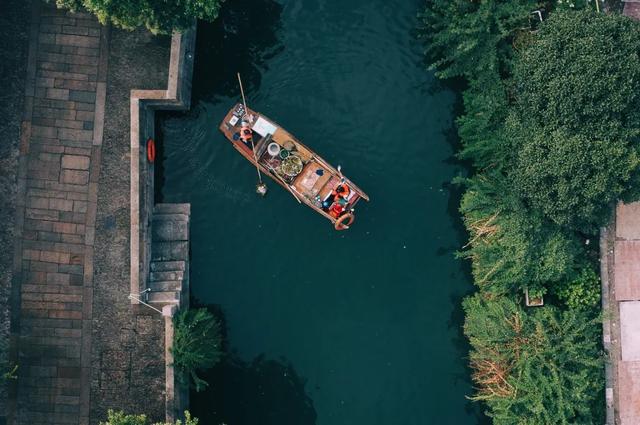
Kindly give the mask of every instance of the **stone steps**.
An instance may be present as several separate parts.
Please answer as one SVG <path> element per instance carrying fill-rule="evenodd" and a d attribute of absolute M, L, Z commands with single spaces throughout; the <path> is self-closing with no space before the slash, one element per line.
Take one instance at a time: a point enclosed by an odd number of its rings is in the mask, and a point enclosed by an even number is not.
<path fill-rule="evenodd" d="M 151 272 L 150 275 L 149 282 L 154 283 L 154 282 L 169 281 L 175 281 L 184 279 L 184 272 L 179 270 L 171 270 L 173 271 Z"/>
<path fill-rule="evenodd" d="M 173 304 L 179 304 L 180 300 L 180 291 L 164 291 L 152 292 L 154 291 L 147 293 L 147 302 L 150 304 L 160 304 L 164 305 Z"/>
<path fill-rule="evenodd" d="M 190 204 L 155 204 L 152 218 L 151 231 L 152 237 L 150 270 L 148 284 L 147 302 L 160 305 L 179 304 L 188 278 L 190 208 Z"/>
<path fill-rule="evenodd" d="M 179 271 L 185 272 L 185 261 L 155 261 L 150 264 L 151 272 Z"/>
<path fill-rule="evenodd" d="M 189 246 L 187 241 L 170 242 L 165 241 L 161 242 L 152 242 L 151 261 L 160 261 L 164 262 L 171 261 L 186 261 L 188 258 L 189 250 Z"/>
<path fill-rule="evenodd" d="M 174 280 L 160 281 L 150 282 L 149 287 L 151 289 L 151 293 L 169 291 L 181 291 L 182 287 L 182 279 L 178 280 Z"/>
<path fill-rule="evenodd" d="M 182 214 L 190 216 L 190 204 L 186 203 L 181 204 L 171 203 L 162 203 L 154 205 L 154 214 Z"/>

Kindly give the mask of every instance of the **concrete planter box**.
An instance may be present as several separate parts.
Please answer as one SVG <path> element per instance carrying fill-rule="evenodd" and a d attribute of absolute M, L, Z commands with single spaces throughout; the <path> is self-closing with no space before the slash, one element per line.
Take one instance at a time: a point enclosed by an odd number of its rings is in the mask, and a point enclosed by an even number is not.
<path fill-rule="evenodd" d="M 525 288 L 525 302 L 526 306 L 531 307 L 537 307 L 542 306 L 544 305 L 544 301 L 543 296 L 538 297 L 534 298 L 530 298 L 529 295 L 528 288 Z"/>

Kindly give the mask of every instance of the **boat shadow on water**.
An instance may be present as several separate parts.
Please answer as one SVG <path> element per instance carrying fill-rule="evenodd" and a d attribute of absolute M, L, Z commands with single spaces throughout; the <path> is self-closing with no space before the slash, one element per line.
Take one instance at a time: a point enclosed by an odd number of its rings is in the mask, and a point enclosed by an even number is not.
<path fill-rule="evenodd" d="M 231 2 L 225 2 L 218 18 L 212 23 L 200 22 L 198 28 L 193 84 L 193 99 L 195 104 L 200 101 L 215 103 L 222 98 L 235 97 L 239 94 L 236 75 L 238 71 L 242 76 L 247 92 L 255 92 L 261 84 L 262 71 L 266 69 L 268 60 L 284 50 L 284 46 L 280 41 L 279 36 L 283 6 L 272 0 L 235 0 Z"/>

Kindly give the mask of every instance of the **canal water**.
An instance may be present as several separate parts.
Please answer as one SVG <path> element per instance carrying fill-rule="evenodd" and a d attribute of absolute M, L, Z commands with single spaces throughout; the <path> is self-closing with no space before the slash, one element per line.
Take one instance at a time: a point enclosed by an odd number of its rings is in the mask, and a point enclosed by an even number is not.
<path fill-rule="evenodd" d="M 457 97 L 425 70 L 420 43 L 414 35 L 422 0 L 279 0 L 227 0 L 217 23 L 199 26 L 192 109 L 184 114 L 164 114 L 160 125 L 162 157 L 160 201 L 191 203 L 192 294 L 198 303 L 212 306 L 225 322 L 227 360 L 207 374 L 209 390 L 192 396 L 192 410 L 206 425 L 377 425 L 472 424 L 485 423 L 478 406 L 464 397 L 472 393 L 466 365 L 467 347 L 461 334 L 460 299 L 472 290 L 466 266 L 453 255 L 465 241 L 456 210 L 459 196 L 448 182 L 465 169 L 454 158 L 455 142 L 453 123 Z M 301 204 L 273 181 L 267 180 L 270 190 L 264 200 L 255 194 L 256 170 L 236 152 L 216 128 L 227 111 L 240 98 L 235 74 L 242 73 L 248 104 L 275 120 L 334 165 L 341 164 L 344 173 L 369 194 L 371 202 L 358 204 L 354 226 L 346 232 L 335 232 L 328 220 Z"/>

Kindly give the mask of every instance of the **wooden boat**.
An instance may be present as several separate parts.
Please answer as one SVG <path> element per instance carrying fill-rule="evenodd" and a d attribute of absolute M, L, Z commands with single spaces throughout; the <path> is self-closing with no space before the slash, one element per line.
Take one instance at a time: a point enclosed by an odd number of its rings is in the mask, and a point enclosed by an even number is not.
<path fill-rule="evenodd" d="M 333 167 L 279 125 L 265 116 L 238 103 L 226 115 L 219 128 L 232 145 L 249 161 L 259 168 L 262 173 L 267 175 L 290 192 L 299 202 L 305 204 L 332 222 L 337 230 L 348 229 L 354 219 L 354 207 L 362 199 L 369 201 L 367 194 L 345 177 L 340 170 Z M 243 128 L 250 128 L 251 140 L 248 140 L 249 131 L 244 135 L 245 141 L 240 134 Z"/>

